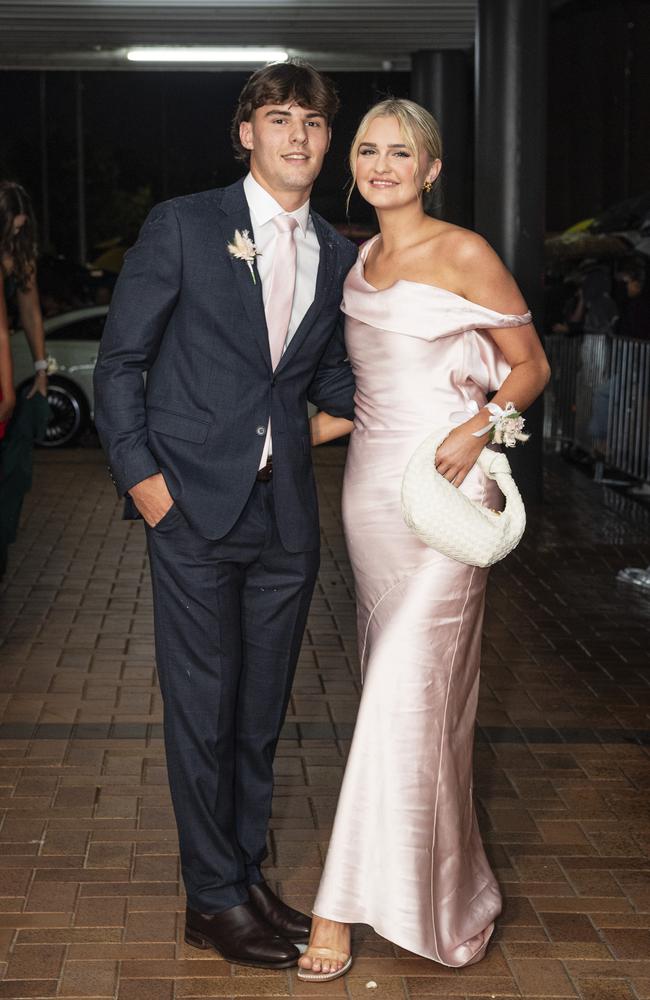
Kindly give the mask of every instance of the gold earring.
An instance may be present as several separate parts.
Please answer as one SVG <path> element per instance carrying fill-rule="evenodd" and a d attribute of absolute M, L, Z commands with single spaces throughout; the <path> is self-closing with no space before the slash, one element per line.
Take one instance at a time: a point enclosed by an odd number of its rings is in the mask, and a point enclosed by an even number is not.
<path fill-rule="evenodd" d="M 428 180 L 426 180 L 423 186 L 423 192 L 428 195 L 431 191 L 433 186 L 432 181 Z"/>

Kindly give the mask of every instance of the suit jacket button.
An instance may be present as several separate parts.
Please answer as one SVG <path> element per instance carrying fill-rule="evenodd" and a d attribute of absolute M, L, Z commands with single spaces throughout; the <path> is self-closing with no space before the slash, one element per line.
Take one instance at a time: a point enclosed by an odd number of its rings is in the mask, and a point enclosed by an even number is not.
<path fill-rule="evenodd" d="M 266 434 L 266 427 L 262 426 L 258 426 L 256 430 L 257 435 L 261 436 Z"/>

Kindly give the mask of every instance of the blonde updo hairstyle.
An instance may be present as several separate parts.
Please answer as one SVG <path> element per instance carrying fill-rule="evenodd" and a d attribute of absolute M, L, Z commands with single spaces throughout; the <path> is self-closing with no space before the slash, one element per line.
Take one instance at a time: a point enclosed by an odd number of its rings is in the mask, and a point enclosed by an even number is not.
<path fill-rule="evenodd" d="M 348 209 L 351 196 L 356 186 L 356 166 L 359 149 L 371 124 L 375 119 L 383 117 L 393 117 L 397 120 L 404 143 L 415 158 L 414 181 L 419 169 L 419 153 L 425 150 L 431 162 L 442 158 L 442 137 L 438 123 L 428 110 L 411 100 L 391 97 L 380 102 L 370 108 L 361 121 L 352 143 L 349 159 L 351 178 L 347 201 Z M 422 198 L 433 200 L 436 196 L 439 178 L 437 178 L 430 192 L 421 194 Z"/>

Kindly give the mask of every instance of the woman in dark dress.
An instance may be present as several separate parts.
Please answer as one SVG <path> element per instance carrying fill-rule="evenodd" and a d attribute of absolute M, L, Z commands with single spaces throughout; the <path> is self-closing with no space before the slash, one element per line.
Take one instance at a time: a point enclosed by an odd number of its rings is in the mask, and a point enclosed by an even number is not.
<path fill-rule="evenodd" d="M 0 181 L 0 307 L 0 508 L 0 576 L 4 573 L 7 545 L 13 540 L 24 489 L 29 487 L 30 476 L 25 476 L 25 468 L 31 469 L 31 459 L 24 453 L 27 448 L 31 454 L 31 428 L 40 428 L 47 415 L 46 399 L 37 397 L 47 397 L 47 367 L 44 332 L 36 279 L 36 228 L 31 199 L 20 185 L 11 181 Z M 17 410 L 10 342 L 11 330 L 19 325 L 24 330 L 34 361 L 35 376 L 21 413 Z"/>

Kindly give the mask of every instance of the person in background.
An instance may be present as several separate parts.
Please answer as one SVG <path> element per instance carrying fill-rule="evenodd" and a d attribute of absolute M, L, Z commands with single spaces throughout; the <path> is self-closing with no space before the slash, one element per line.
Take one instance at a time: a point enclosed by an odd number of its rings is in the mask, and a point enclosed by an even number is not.
<path fill-rule="evenodd" d="M 544 333 L 549 334 L 553 332 L 565 332 L 560 330 L 555 331 L 554 326 L 565 322 L 567 308 L 570 308 L 575 298 L 577 286 L 570 276 L 564 269 L 561 262 L 552 261 L 545 267 L 543 281 L 543 292 L 544 296 L 542 320 Z"/>
<path fill-rule="evenodd" d="M 0 441 L 4 438 L 7 424 L 15 404 L 15 394 L 13 382 L 13 368 L 10 341 L 10 335 L 4 296 L 0 296 Z"/>
<path fill-rule="evenodd" d="M 607 335 L 613 333 L 618 319 L 618 311 L 616 303 L 612 297 L 612 281 L 610 272 L 606 266 L 589 264 L 585 269 L 581 285 L 578 289 L 575 308 L 568 318 L 567 332 L 580 326 L 582 333 L 593 335 Z M 553 332 L 564 332 L 555 328 Z"/>
<path fill-rule="evenodd" d="M 5 570 L 8 545 L 14 541 L 23 497 L 31 484 L 31 457 L 33 441 L 43 437 L 49 415 L 47 403 L 47 366 L 43 323 L 36 280 L 36 226 L 31 200 L 25 190 L 14 181 L 0 181 L 0 333 L 0 578 Z M 32 385 L 24 398 L 16 403 L 10 342 L 11 331 L 19 324 L 25 332 L 34 361 L 35 377 Z"/>
<path fill-rule="evenodd" d="M 8 340 L 9 332 L 19 325 L 25 332 L 34 361 L 35 375 L 34 382 L 28 394 L 28 399 L 38 392 L 43 396 L 47 396 L 47 368 L 43 322 L 38 293 L 36 271 L 37 239 L 35 218 L 30 197 L 22 186 L 12 181 L 0 181 L 0 265 L 2 280 L 0 284 L 0 336 Z M 0 411 L 6 420 L 12 413 L 6 406 L 7 413 Z"/>
<path fill-rule="evenodd" d="M 616 333 L 620 336 L 629 338 L 650 340 L 650 290 L 648 286 L 646 268 L 642 261 L 632 259 L 619 272 L 617 276 L 622 283 L 625 290 L 625 297 L 621 307 L 621 312 Z"/>
<path fill-rule="evenodd" d="M 581 278 L 573 272 L 554 282 L 549 280 L 546 287 L 545 306 L 545 330 L 554 334 L 567 334 L 573 336 L 582 333 L 582 294 L 580 284 Z"/>

